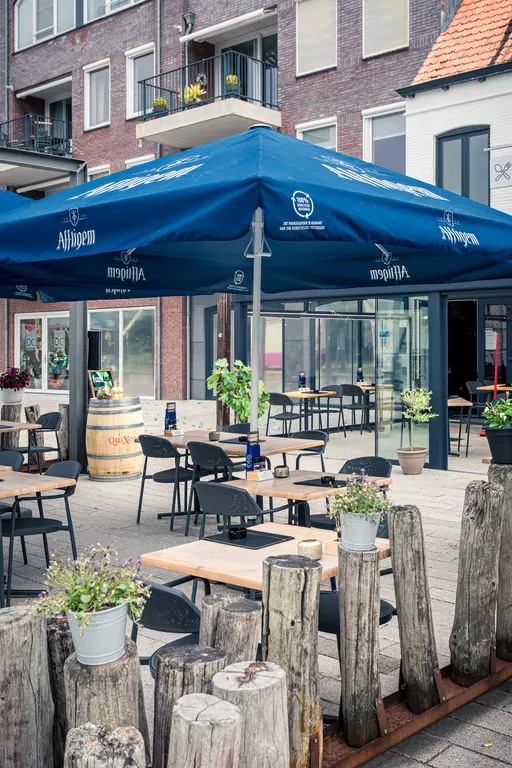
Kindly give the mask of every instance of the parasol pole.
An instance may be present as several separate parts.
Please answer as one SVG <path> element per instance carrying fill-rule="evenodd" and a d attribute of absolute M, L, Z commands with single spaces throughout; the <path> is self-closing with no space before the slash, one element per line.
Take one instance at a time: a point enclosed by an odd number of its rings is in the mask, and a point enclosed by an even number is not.
<path fill-rule="evenodd" d="M 495 357 L 494 378 L 494 400 L 497 396 L 498 374 L 498 367 L 499 345 L 499 332 L 496 335 Z"/>
<path fill-rule="evenodd" d="M 254 259 L 253 278 L 253 306 L 251 352 L 251 410 L 250 427 L 253 432 L 258 430 L 259 381 L 260 377 L 259 365 L 260 357 L 261 329 L 261 291 L 262 257 L 271 255 L 264 252 L 264 241 L 263 212 L 259 206 L 255 212 L 252 223 L 253 233 L 253 253 L 247 253 L 247 257 Z"/>

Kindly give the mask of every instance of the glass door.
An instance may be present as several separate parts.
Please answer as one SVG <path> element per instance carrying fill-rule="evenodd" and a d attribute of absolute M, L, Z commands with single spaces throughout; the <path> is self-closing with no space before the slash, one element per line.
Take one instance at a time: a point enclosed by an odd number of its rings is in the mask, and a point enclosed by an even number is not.
<path fill-rule="evenodd" d="M 45 368 L 46 366 L 47 381 L 44 387 L 45 389 L 65 391 L 69 391 L 69 339 L 70 335 L 69 318 L 66 314 L 61 316 L 52 316 L 46 318 L 46 353 L 44 356 L 46 360 Z"/>
<path fill-rule="evenodd" d="M 44 373 L 43 368 L 43 326 L 42 317 L 34 316 L 28 317 L 18 318 L 16 328 L 16 365 L 20 368 L 29 372 L 30 378 L 29 388 L 39 390 L 44 389 L 43 377 Z"/>

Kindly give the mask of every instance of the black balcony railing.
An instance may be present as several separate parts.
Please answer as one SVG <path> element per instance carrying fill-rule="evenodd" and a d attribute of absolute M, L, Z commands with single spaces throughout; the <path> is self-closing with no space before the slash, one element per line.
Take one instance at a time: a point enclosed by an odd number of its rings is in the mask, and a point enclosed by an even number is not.
<path fill-rule="evenodd" d="M 235 98 L 274 109 L 278 108 L 278 87 L 277 66 L 233 51 L 229 51 L 138 82 L 141 110 L 141 119 L 145 120 L 194 108 L 202 105 L 229 98 Z"/>
<path fill-rule="evenodd" d="M 71 156 L 71 141 L 72 131 L 71 122 L 33 114 L 27 114 L 0 124 L 0 147 L 27 150 L 47 154 L 61 156 Z"/>

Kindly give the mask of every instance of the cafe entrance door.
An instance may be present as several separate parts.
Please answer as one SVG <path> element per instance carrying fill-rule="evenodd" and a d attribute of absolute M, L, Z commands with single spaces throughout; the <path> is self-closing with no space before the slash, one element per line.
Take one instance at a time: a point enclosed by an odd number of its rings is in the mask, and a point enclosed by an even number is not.
<path fill-rule="evenodd" d="M 69 314 L 62 313 L 22 314 L 16 315 L 15 330 L 15 365 L 29 372 L 31 379 L 29 388 L 45 392 L 69 391 Z"/>

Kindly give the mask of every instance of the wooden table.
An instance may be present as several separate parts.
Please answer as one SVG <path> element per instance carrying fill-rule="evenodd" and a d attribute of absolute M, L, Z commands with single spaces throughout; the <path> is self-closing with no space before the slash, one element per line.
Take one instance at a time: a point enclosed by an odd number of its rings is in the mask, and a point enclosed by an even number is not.
<path fill-rule="evenodd" d="M 3 465 L 0 464 L 0 474 L 3 473 L 12 471 L 12 467 L 11 466 Z"/>
<path fill-rule="evenodd" d="M 188 449 L 188 442 L 205 442 L 220 446 L 229 456 L 245 458 L 246 453 L 246 442 L 238 442 L 236 433 L 220 432 L 220 441 L 209 441 L 209 430 L 194 430 L 186 432 L 182 436 L 166 437 L 177 449 Z M 283 437 L 263 436 L 260 443 L 261 456 L 265 457 L 297 451 L 324 445 L 322 440 L 309 440 Z M 236 440 L 236 442 L 223 442 L 226 440 Z"/>
<path fill-rule="evenodd" d="M 490 392 L 494 392 L 494 385 L 483 385 L 476 387 L 478 391 Z M 501 384 L 497 384 L 497 391 L 506 392 L 512 392 L 512 386 Z"/>
<path fill-rule="evenodd" d="M 199 577 L 205 579 L 257 590 L 262 589 L 262 561 L 270 556 L 289 554 L 297 554 L 297 542 L 305 538 L 315 538 L 325 543 L 336 538 L 333 532 L 275 523 L 266 523 L 250 529 L 291 536 L 294 540 L 284 542 L 257 550 L 249 550 L 245 548 L 221 544 L 203 539 L 174 547 L 142 555 L 142 564 Z M 338 575 L 338 555 L 324 555 L 320 561 L 322 568 L 322 580 Z M 389 541 L 377 538 L 376 544 L 380 550 L 380 560 L 390 556 Z"/>
<path fill-rule="evenodd" d="M 11 433 L 16 431 L 33 430 L 41 429 L 41 425 L 33 423 L 23 422 L 13 422 L 4 420 L 0 420 L 0 434 L 7 433 Z"/>
<path fill-rule="evenodd" d="M 460 451 L 461 434 L 463 417 L 463 409 L 466 407 L 470 407 L 474 404 L 472 402 L 464 398 L 456 396 L 454 397 L 448 398 L 447 404 L 448 408 L 460 408 L 459 421 L 459 431 L 458 438 L 452 438 L 450 434 L 450 422 L 448 418 L 448 428 L 449 446 L 452 441 L 458 441 L 458 446 L 457 451 Z M 448 455 L 457 457 L 461 454 L 458 452 L 451 452 L 450 449 Z"/>
<path fill-rule="evenodd" d="M 483 457 L 482 459 L 482 463 L 488 465 L 490 465 L 492 462 L 492 458 L 490 457 Z"/>
<path fill-rule="evenodd" d="M 308 431 L 309 427 L 310 414 L 309 401 L 316 398 L 336 396 L 337 393 L 333 391 L 328 391 L 320 390 L 316 392 L 306 389 L 299 389 L 297 390 L 283 393 L 291 398 L 298 399 L 304 402 L 304 429 Z"/>

